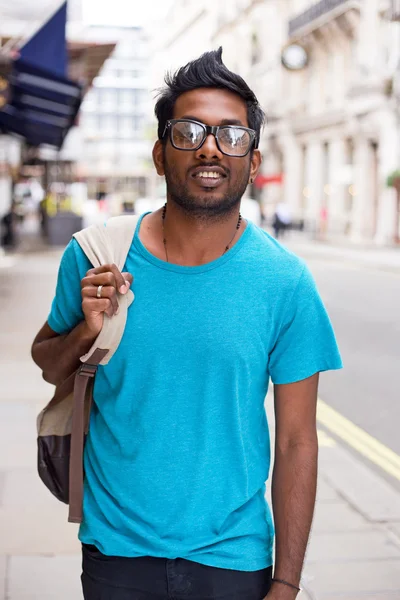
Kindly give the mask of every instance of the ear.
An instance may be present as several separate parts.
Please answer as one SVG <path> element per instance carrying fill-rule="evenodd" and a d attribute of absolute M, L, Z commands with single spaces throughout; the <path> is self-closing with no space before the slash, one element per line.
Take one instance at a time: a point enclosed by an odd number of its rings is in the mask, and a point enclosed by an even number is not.
<path fill-rule="evenodd" d="M 253 183 L 258 173 L 262 160 L 262 156 L 260 150 L 256 149 L 252 152 L 251 159 L 249 179 L 249 183 Z"/>
<path fill-rule="evenodd" d="M 154 165 L 155 165 L 156 171 L 159 176 L 165 176 L 164 159 L 164 149 L 161 140 L 157 140 L 153 148 L 153 152 L 152 153 Z"/>

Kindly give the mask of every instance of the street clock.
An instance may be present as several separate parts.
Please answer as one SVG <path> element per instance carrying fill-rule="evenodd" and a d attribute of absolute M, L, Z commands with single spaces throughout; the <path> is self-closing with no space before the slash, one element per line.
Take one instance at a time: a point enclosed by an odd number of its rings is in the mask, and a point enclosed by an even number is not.
<path fill-rule="evenodd" d="M 281 55 L 281 60 L 284 67 L 289 70 L 293 71 L 297 71 L 301 70 L 307 66 L 308 62 L 308 54 L 305 48 L 299 44 L 295 43 L 292 43 L 283 48 Z"/>

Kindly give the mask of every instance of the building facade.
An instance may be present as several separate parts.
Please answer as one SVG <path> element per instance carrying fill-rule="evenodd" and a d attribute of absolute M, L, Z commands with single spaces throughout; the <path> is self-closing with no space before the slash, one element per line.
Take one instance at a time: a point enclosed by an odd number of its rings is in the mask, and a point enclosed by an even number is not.
<path fill-rule="evenodd" d="M 349 0 L 325 0 L 315 3 L 299 0 L 291 3 L 287 16 L 287 33 L 286 44 L 300 44 L 307 52 L 307 66 L 297 73 L 284 68 L 281 97 L 287 99 L 282 117 L 276 124 L 275 131 L 282 154 L 285 173 L 284 200 L 319 234 L 346 236 L 355 242 L 374 241 L 379 244 L 390 244 L 397 238 L 396 194 L 394 189 L 387 186 L 388 177 L 399 165 L 399 139 L 398 104 L 393 89 L 398 59 L 398 25 L 389 19 L 390 2 L 367 0 L 356 2 Z"/>
<path fill-rule="evenodd" d="M 134 204 L 135 199 L 148 195 L 151 152 L 151 133 L 149 128 L 148 107 L 151 100 L 149 85 L 149 42 L 143 29 L 132 27 L 92 27 L 88 33 L 89 37 L 106 42 L 108 39 L 117 43 L 115 50 L 105 63 L 101 73 L 96 78 L 82 105 L 80 123 L 84 139 L 84 155 L 80 164 L 81 176 L 87 180 L 89 198 L 101 199 L 105 196 L 111 195 L 127 208 Z"/>
<path fill-rule="evenodd" d="M 317 236 L 344 237 L 355 242 L 374 242 L 378 244 L 391 244 L 399 236 L 395 189 L 387 185 L 388 176 L 400 167 L 399 125 L 400 103 L 398 67 L 400 60 L 400 24 L 396 20 L 396 1 L 387 0 L 245 0 L 230 3 L 218 2 L 203 10 L 202 19 L 187 20 L 184 27 L 181 22 L 177 29 L 169 28 L 168 41 L 164 46 L 164 62 L 169 63 L 192 58 L 184 50 L 183 40 L 196 39 L 196 53 L 223 45 L 226 65 L 242 75 L 256 92 L 269 118 L 260 142 L 264 158 L 262 173 L 267 184 L 258 193 L 267 215 L 271 216 L 277 203 L 283 201 L 290 207 L 294 219 L 303 220 L 308 231 Z M 282 60 L 284 50 L 295 45 L 303 51 L 306 61 L 302 68 L 284 66 Z M 195 3 L 187 0 L 185 14 L 194 9 Z M 175 7 L 177 11 L 184 0 L 177 0 Z"/>

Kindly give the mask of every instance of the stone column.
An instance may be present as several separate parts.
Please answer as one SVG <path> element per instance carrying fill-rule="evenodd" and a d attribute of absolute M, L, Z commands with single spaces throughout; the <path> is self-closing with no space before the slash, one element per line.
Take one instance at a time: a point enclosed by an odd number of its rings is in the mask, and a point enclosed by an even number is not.
<path fill-rule="evenodd" d="M 380 0 L 364 0 L 361 4 L 361 18 L 359 32 L 358 55 L 358 65 L 362 73 L 369 78 L 373 78 L 374 76 L 378 75 L 377 71 L 379 68 L 379 45 L 370 41 L 379 39 L 379 31 L 380 19 L 379 15 L 380 5 Z"/>
<path fill-rule="evenodd" d="M 392 244 L 395 236 L 396 218 L 396 193 L 394 188 L 387 188 L 387 179 L 391 172 L 400 168 L 400 159 L 399 126 L 394 112 L 387 110 L 380 114 L 379 164 L 380 166 L 378 176 L 379 183 L 378 188 L 379 192 L 377 222 L 375 241 L 378 245 Z"/>
<path fill-rule="evenodd" d="M 284 184 L 283 197 L 284 201 L 290 208 L 294 219 L 303 218 L 302 210 L 303 180 L 302 150 L 294 134 L 290 133 L 283 138 L 284 166 Z"/>
<path fill-rule="evenodd" d="M 353 205 L 351 219 L 351 238 L 355 243 L 371 239 L 374 207 L 373 206 L 374 199 L 373 180 L 373 153 L 371 145 L 368 139 L 360 133 L 355 138 L 354 169 L 354 182 L 355 194 L 353 198 Z"/>
<path fill-rule="evenodd" d="M 330 192 L 328 202 L 328 222 L 330 232 L 336 234 L 344 234 L 346 222 L 346 202 L 348 185 L 351 183 L 346 180 L 344 171 L 347 162 L 346 157 L 346 140 L 342 138 L 333 139 L 329 146 L 329 163 L 328 167 Z"/>
<path fill-rule="evenodd" d="M 322 142 L 318 140 L 312 140 L 308 145 L 306 153 L 305 176 L 305 185 L 307 189 L 306 215 L 305 213 L 306 225 L 315 233 L 319 230 L 322 202 L 324 180 L 324 155 Z"/>

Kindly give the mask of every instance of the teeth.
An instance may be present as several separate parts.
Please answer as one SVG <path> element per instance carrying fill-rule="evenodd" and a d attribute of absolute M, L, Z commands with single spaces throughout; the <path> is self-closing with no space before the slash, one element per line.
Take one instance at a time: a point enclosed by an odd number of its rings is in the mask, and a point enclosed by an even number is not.
<path fill-rule="evenodd" d="M 219 173 L 215 172 L 199 172 L 197 175 L 197 177 L 208 178 L 217 178 L 221 175 Z"/>

